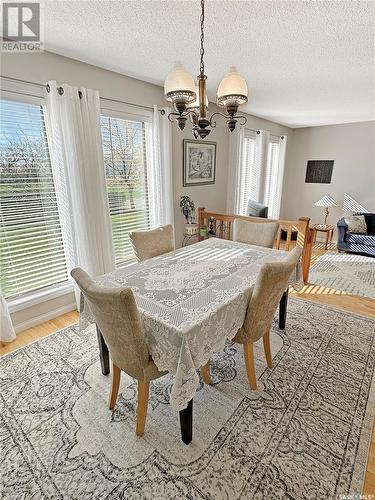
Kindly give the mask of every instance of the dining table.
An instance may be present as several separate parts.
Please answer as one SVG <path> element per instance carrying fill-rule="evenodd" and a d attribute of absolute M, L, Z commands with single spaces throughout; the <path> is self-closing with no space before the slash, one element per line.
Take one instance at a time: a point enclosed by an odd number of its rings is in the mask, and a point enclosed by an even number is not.
<path fill-rule="evenodd" d="M 174 375 L 170 395 L 170 405 L 179 413 L 182 441 L 189 445 L 193 436 L 193 398 L 199 383 L 198 369 L 207 363 L 213 353 L 222 351 L 227 341 L 232 339 L 243 324 L 251 292 L 261 267 L 266 262 L 284 260 L 288 252 L 216 238 L 209 238 L 202 241 L 144 261 L 127 265 L 93 279 L 98 285 L 114 287 L 130 287 L 134 294 L 149 351 L 158 369 Z M 109 372 L 109 352 L 102 335 L 97 326 L 101 371 L 106 376 Z M 96 322 L 88 306 L 81 294 L 80 313 L 80 330 Z M 285 328 L 288 294 L 286 290 L 281 299 L 279 309 L 279 328 Z M 298 265 L 290 278 L 290 284 L 297 288 L 302 286 L 301 269 Z"/>

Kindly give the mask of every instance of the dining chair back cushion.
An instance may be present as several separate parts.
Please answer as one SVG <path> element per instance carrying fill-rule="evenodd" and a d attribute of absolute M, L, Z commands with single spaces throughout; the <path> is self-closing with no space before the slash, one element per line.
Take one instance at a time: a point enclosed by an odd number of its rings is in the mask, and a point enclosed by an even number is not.
<path fill-rule="evenodd" d="M 129 237 L 132 244 L 135 255 L 138 261 L 143 261 L 174 250 L 175 250 L 173 225 L 167 225 L 165 226 L 159 227 L 153 230 L 145 231 L 136 231 L 129 233 Z"/>
<path fill-rule="evenodd" d="M 278 305 L 283 294 L 287 290 L 289 280 L 291 275 L 298 263 L 303 250 L 299 247 L 295 247 L 283 261 L 276 261 L 263 264 L 261 268 L 251 295 L 243 327 L 239 331 L 234 340 L 241 343 L 255 342 L 269 332 Z"/>
<path fill-rule="evenodd" d="M 233 241 L 271 248 L 272 248 L 275 240 L 279 225 L 278 222 L 260 223 L 256 223 L 240 219 L 235 219 L 233 226 Z"/>
<path fill-rule="evenodd" d="M 145 376 L 144 371 L 149 363 L 149 351 L 145 341 L 138 311 L 131 288 L 109 288 L 98 286 L 84 270 L 77 268 L 70 272 L 84 296 L 108 347 L 113 363 L 134 378 L 144 380 Z"/>

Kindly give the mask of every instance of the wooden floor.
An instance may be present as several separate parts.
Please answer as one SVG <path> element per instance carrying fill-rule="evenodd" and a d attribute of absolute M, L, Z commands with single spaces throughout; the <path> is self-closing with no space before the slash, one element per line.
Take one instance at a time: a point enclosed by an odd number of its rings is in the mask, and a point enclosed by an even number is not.
<path fill-rule="evenodd" d="M 313 284 L 305 285 L 301 291 L 297 292 L 291 292 L 293 296 L 306 300 L 310 300 L 324 304 L 368 317 L 375 318 L 375 300 L 369 298 L 351 295 L 341 291 Z M 78 312 L 74 311 L 19 333 L 14 341 L 6 344 L 2 343 L 0 347 L 0 356 L 4 355 L 50 334 L 60 329 L 75 323 L 78 321 Z M 373 499 L 368 500 L 375 500 L 375 426 L 373 429 L 365 481 L 362 495 L 373 495 Z M 313 255 L 313 261 L 325 252 L 324 247 L 318 243 L 314 248 Z"/>
<path fill-rule="evenodd" d="M 0 348 L 0 356 L 6 354 L 38 340 L 50 334 L 70 325 L 77 323 L 79 315 L 77 311 L 73 311 L 26 330 L 17 334 L 16 338 L 14 341 L 7 343 L 1 343 Z"/>

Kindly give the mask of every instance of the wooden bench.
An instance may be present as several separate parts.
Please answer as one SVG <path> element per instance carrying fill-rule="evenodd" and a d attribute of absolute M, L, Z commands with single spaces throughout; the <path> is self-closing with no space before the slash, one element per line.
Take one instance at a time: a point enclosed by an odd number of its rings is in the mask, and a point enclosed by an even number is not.
<path fill-rule="evenodd" d="M 306 285 L 308 278 L 311 259 L 313 241 L 312 240 L 312 232 L 309 226 L 311 220 L 307 217 L 300 217 L 297 221 L 269 219 L 249 216 L 229 215 L 206 211 L 203 206 L 198 209 L 198 222 L 199 228 L 205 227 L 210 228 L 210 219 L 213 220 L 211 224 L 216 237 L 231 240 L 233 233 L 233 223 L 235 219 L 246 220 L 257 223 L 262 223 L 279 222 L 279 227 L 274 244 L 274 248 L 280 249 L 281 243 L 281 230 L 285 231 L 287 235 L 286 238 L 285 250 L 289 251 L 291 246 L 292 233 L 297 231 L 297 239 L 296 244 L 302 247 L 302 259 L 301 261 L 303 280 Z M 208 236 L 201 236 L 199 233 L 199 240 L 205 239 Z"/>

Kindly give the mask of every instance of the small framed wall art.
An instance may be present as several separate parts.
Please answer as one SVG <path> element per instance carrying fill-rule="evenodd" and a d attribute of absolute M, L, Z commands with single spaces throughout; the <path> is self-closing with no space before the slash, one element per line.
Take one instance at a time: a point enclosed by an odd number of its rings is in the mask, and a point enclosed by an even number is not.
<path fill-rule="evenodd" d="M 308 160 L 306 170 L 305 183 L 331 183 L 334 160 Z"/>
<path fill-rule="evenodd" d="M 185 139 L 183 142 L 183 186 L 189 186 L 213 184 L 215 183 L 216 159 L 216 143 L 214 142 L 198 141 Z"/>

